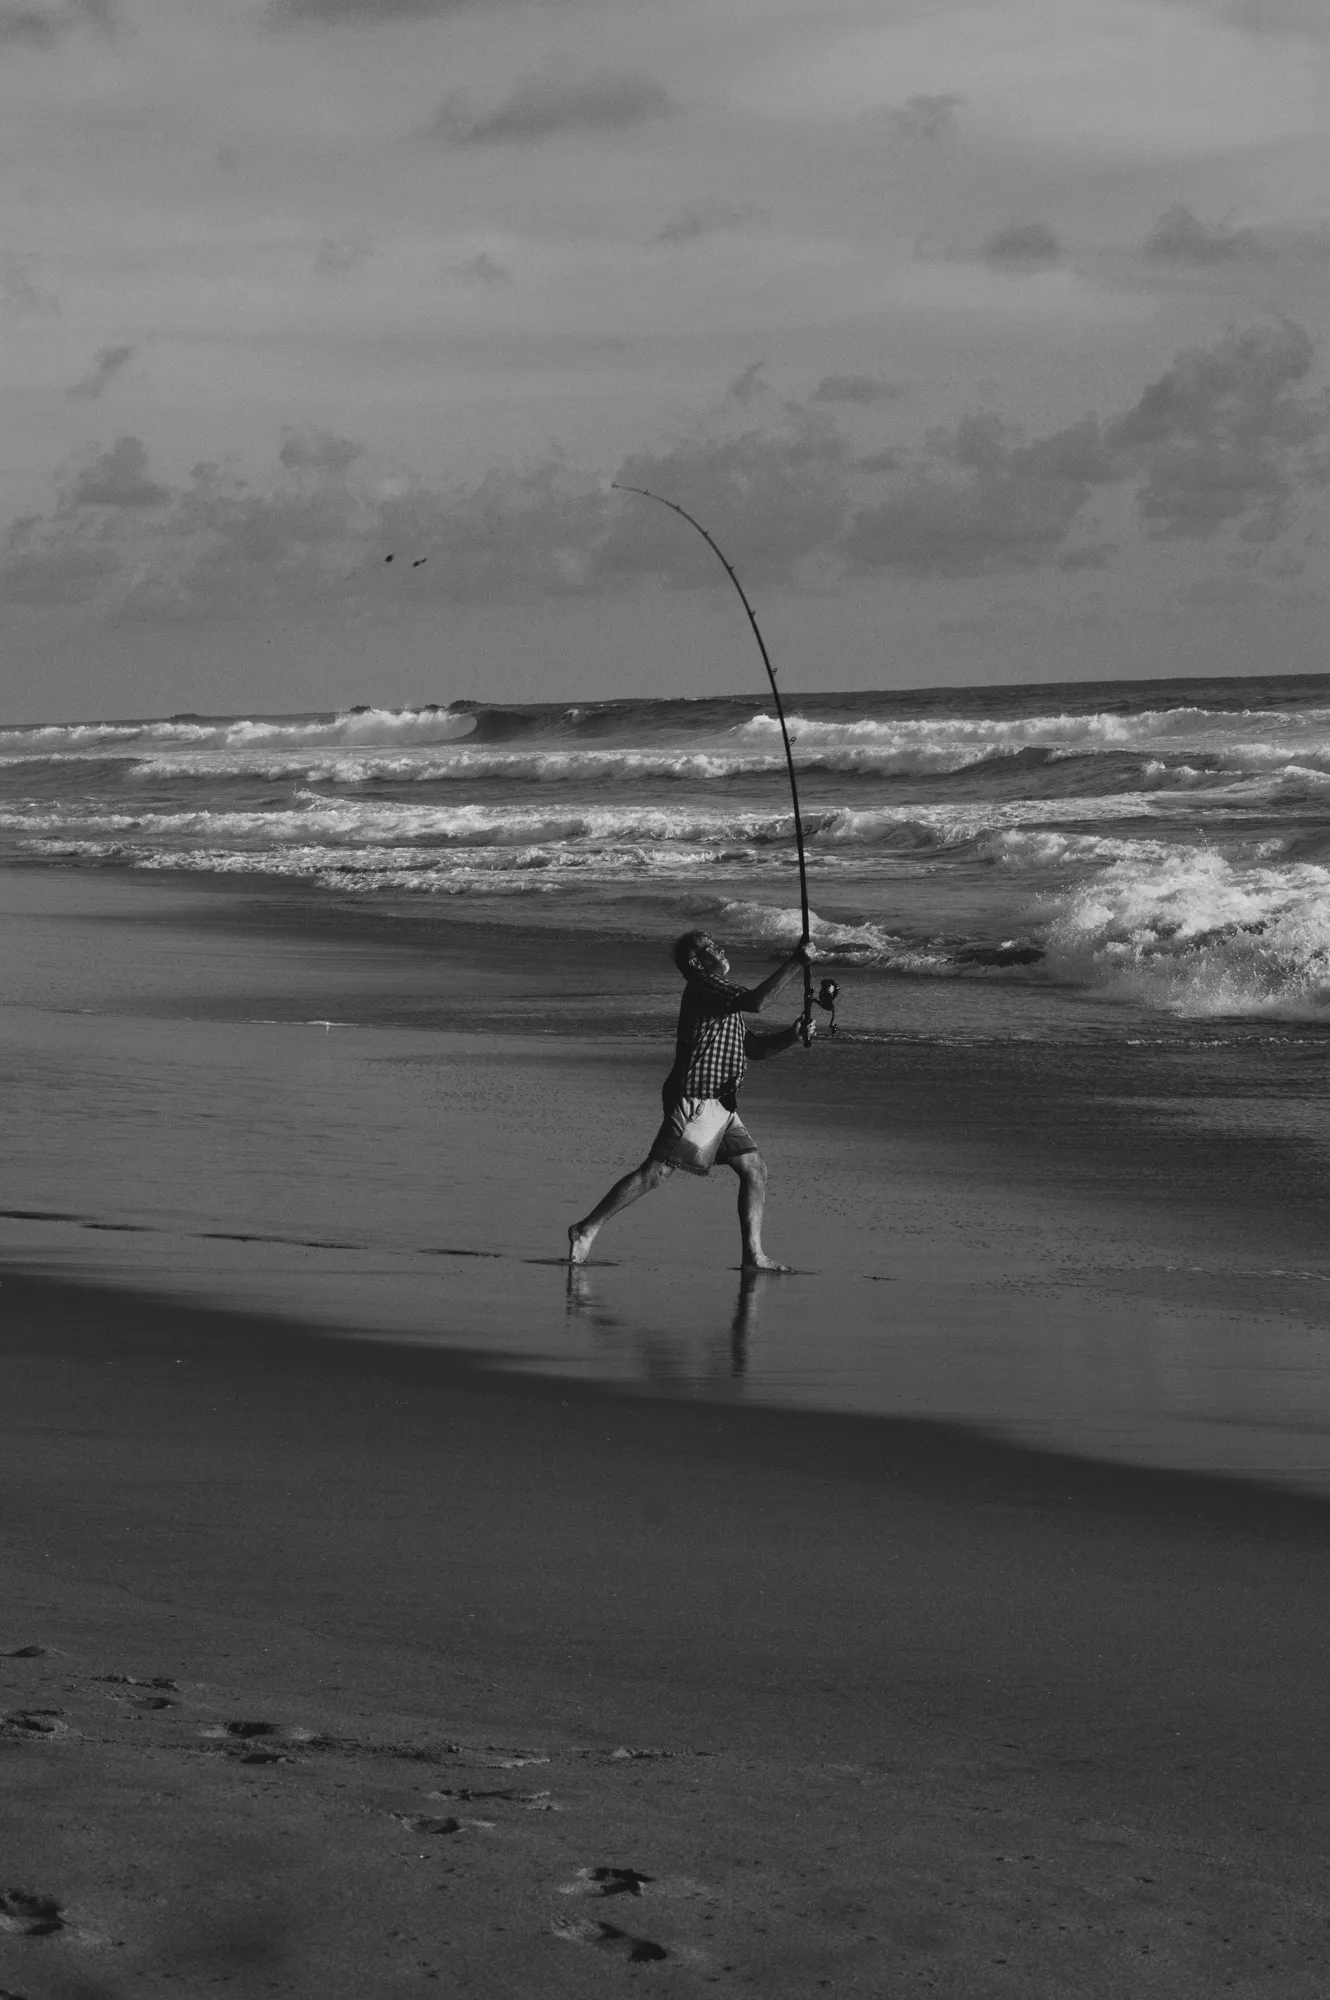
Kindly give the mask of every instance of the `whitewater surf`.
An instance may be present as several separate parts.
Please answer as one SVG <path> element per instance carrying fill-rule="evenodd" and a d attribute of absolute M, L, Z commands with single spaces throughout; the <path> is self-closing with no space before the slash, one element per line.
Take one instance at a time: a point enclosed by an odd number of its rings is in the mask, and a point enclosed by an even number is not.
<path fill-rule="evenodd" d="M 871 986 L 895 978 L 963 980 L 1048 995 L 1089 996 L 1172 1019 L 1330 1019 L 1330 677 L 1257 678 L 787 696 L 814 887 L 812 933 L 821 960 L 856 967 Z M 470 701 L 292 716 L 178 716 L 0 728 L 0 852 L 17 860 L 304 882 L 325 892 L 450 910 L 455 918 L 573 929 L 586 923 L 644 941 L 698 922 L 722 927 L 736 947 L 779 949 L 797 936 L 797 853 L 778 720 L 760 697 L 506 705 Z"/>

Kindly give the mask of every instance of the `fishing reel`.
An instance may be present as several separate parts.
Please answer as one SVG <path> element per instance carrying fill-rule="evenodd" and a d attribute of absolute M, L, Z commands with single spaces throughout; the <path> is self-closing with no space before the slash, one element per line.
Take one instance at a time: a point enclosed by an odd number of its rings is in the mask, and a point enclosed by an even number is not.
<path fill-rule="evenodd" d="M 817 1005 L 829 1014 L 828 1033 L 833 1036 L 836 1032 L 835 1010 L 839 987 L 837 982 L 829 977 L 822 980 L 814 999 Z"/>
<path fill-rule="evenodd" d="M 815 1005 L 828 1012 L 830 1017 L 827 1031 L 829 1035 L 836 1035 L 835 1006 L 840 987 L 834 979 L 827 978 L 822 980 L 816 993 L 809 987 L 807 997 L 808 1009 L 802 1018 L 802 1038 L 806 1047 L 811 1041 L 811 1006 Z"/>

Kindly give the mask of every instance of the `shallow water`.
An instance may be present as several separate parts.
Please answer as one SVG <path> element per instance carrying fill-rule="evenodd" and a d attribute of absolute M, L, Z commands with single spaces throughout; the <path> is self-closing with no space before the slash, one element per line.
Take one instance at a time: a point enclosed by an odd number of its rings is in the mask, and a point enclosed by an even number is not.
<path fill-rule="evenodd" d="M 473 1347 L 493 1363 L 585 1374 L 660 1393 L 951 1418 L 1082 1453 L 1232 1472 L 1330 1490 L 1330 1271 L 1321 1255 L 1329 1125 L 1318 1035 L 1238 1023 L 1204 1039 L 1088 1002 L 1060 1039 L 990 1013 L 983 1034 L 962 1006 L 850 1033 L 754 1071 L 744 1108 L 773 1165 L 768 1244 L 798 1267 L 793 1278 L 740 1281 L 730 1176 L 674 1181 L 606 1229 L 598 1263 L 570 1281 L 561 1261 L 566 1223 L 646 1150 L 670 1045 L 674 977 L 659 956 L 494 929 L 391 923 L 308 889 L 255 896 L 161 878 L 31 867 L 1 871 L 3 1071 L 11 1117 L 0 1204 L 0 1254 L 12 1262 L 286 1313 L 352 1335 Z"/>

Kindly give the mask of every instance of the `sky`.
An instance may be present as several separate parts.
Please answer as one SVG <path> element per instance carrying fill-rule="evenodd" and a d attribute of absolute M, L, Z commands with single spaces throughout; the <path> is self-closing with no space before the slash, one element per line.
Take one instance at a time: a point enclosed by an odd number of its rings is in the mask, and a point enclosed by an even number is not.
<path fill-rule="evenodd" d="M 584 699 L 760 690 L 760 667 L 738 602 L 702 541 L 667 510 L 611 490 L 614 480 L 650 488 L 696 511 L 739 569 L 790 691 L 1325 669 L 1330 575 L 1330 10 L 1322 0 L 609 0 L 0 0 L 0 414 L 0 715 L 9 720 L 332 708 L 352 702 Z"/>

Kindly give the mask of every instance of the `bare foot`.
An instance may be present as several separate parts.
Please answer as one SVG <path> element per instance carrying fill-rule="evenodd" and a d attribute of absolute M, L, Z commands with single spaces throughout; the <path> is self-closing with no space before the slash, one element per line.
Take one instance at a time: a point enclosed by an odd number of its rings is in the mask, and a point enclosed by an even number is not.
<path fill-rule="evenodd" d="M 794 1268 L 767 1257 L 763 1252 L 745 1257 L 740 1269 L 744 1272 L 762 1272 L 780 1274 L 791 1274 Z"/>
<path fill-rule="evenodd" d="M 594 1237 L 593 1233 L 586 1232 L 581 1225 L 571 1225 L 568 1230 L 569 1254 L 568 1263 L 573 1266 L 581 1265 L 587 1260 Z"/>

